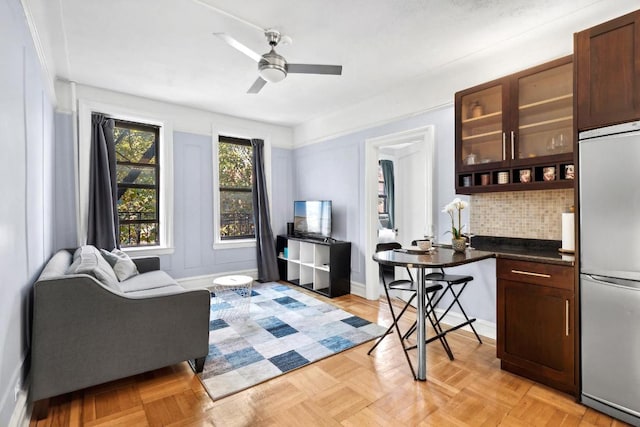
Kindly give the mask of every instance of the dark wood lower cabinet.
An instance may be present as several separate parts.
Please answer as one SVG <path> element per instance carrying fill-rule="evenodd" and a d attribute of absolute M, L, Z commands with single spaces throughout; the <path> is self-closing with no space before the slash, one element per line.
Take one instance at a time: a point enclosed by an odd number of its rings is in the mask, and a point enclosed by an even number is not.
<path fill-rule="evenodd" d="M 497 263 L 497 355 L 501 360 L 501 368 L 574 395 L 578 392 L 575 365 L 576 317 L 574 268 L 570 266 L 553 265 L 535 262 L 499 259 Z"/>

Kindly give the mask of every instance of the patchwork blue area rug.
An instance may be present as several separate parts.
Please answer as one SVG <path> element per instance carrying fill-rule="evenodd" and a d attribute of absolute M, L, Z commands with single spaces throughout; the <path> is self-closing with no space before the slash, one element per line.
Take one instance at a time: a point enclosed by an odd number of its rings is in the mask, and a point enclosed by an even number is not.
<path fill-rule="evenodd" d="M 246 297 L 238 296 L 230 298 L 212 296 L 209 342 L 209 352 L 200 378 L 211 397 L 216 400 L 373 339 L 383 334 L 386 329 L 316 298 L 281 284 L 271 283 L 255 283 L 250 296 L 249 312 L 246 314 Z M 232 313 L 235 305 L 241 313 Z"/>

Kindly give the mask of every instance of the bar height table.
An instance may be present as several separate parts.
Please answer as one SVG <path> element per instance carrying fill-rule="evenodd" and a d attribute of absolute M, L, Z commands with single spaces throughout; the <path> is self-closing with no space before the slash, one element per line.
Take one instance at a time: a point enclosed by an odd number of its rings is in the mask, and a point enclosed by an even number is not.
<path fill-rule="evenodd" d="M 417 305 L 416 309 L 417 323 L 417 336 L 418 370 L 416 380 L 426 381 L 426 334 L 424 301 L 425 295 L 425 269 L 444 268 L 457 266 L 495 257 L 495 253 L 468 249 L 464 253 L 456 252 L 449 248 L 438 246 L 434 250 L 419 254 L 412 251 L 407 251 L 403 249 L 379 252 L 373 255 L 373 260 L 382 265 L 415 268 L 419 270 L 417 288 Z"/>

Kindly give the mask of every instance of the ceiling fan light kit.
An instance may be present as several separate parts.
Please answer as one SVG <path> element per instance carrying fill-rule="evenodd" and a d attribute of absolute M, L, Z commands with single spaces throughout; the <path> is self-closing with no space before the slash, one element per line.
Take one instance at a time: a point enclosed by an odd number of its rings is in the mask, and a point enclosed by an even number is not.
<path fill-rule="evenodd" d="M 272 83 L 276 83 L 282 81 L 287 75 L 287 64 L 283 57 L 279 55 L 272 49 L 269 53 L 265 54 L 259 62 L 258 67 L 259 75 L 265 80 Z"/>
<path fill-rule="evenodd" d="M 276 83 L 285 79 L 288 73 L 315 74 L 341 75 L 343 66 L 335 65 L 305 64 L 288 64 L 284 57 L 275 52 L 275 48 L 281 40 L 285 43 L 290 44 L 292 40 L 288 37 L 282 37 L 278 30 L 268 29 L 264 33 L 271 48 L 269 52 L 262 55 L 258 54 L 232 37 L 224 33 L 213 33 L 218 37 L 232 47 L 243 53 L 258 62 L 258 71 L 259 77 L 252 85 L 247 93 L 252 94 L 258 93 L 267 82 Z"/>

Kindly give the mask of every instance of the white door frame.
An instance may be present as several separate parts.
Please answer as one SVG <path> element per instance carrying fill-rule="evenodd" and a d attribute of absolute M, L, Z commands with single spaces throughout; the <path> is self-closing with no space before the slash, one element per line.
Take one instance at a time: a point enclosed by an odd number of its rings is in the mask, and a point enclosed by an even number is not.
<path fill-rule="evenodd" d="M 365 175 L 364 184 L 365 204 L 364 208 L 365 218 L 365 295 L 367 299 L 376 300 L 380 297 L 378 278 L 378 266 L 372 259 L 377 241 L 378 223 L 377 205 L 378 201 L 378 157 L 380 147 L 408 143 L 424 143 L 425 165 L 420 175 L 415 177 L 424 182 L 423 192 L 431 197 L 425 197 L 426 204 L 425 232 L 433 233 L 433 198 L 434 178 L 433 174 L 434 168 L 434 126 L 430 125 L 410 130 L 365 140 Z"/>

